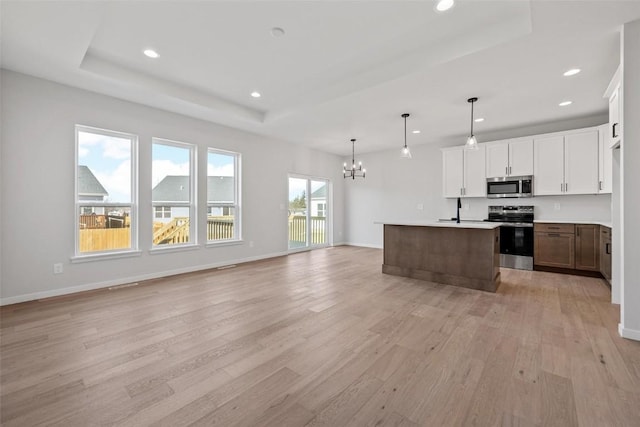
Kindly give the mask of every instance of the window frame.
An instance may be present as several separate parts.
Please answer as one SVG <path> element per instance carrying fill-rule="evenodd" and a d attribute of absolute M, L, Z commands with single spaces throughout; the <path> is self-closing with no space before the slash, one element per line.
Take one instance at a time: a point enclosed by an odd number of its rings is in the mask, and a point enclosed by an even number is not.
<path fill-rule="evenodd" d="M 223 209 L 228 208 L 234 209 L 234 237 L 230 239 L 209 240 L 208 235 L 206 243 L 209 246 L 222 245 L 242 241 L 241 188 L 241 153 L 211 147 L 207 147 L 207 166 L 209 154 L 217 154 L 234 157 L 234 201 L 230 202 L 210 202 L 208 199 L 208 181 L 209 175 L 207 169 L 206 176 L 206 181 L 207 185 L 206 194 L 207 217 L 205 219 L 205 224 L 207 223 L 210 209 L 219 207 Z"/>
<path fill-rule="evenodd" d="M 74 129 L 75 143 L 74 198 L 74 255 L 70 260 L 77 261 L 105 258 L 139 255 L 138 226 L 138 209 L 139 205 L 138 194 L 138 181 L 139 165 L 138 160 L 139 140 L 138 135 L 77 124 Z M 92 200 L 80 201 L 78 181 L 79 177 L 79 135 L 82 132 L 130 140 L 131 144 L 130 149 L 130 172 L 131 198 L 129 203 L 117 202 L 91 201 Z M 81 211 L 85 208 L 96 208 L 94 207 L 111 208 L 129 208 L 130 247 L 126 249 L 119 249 L 85 252 L 80 252 L 80 219 Z"/>
<path fill-rule="evenodd" d="M 150 252 L 161 251 L 170 251 L 182 248 L 191 248 L 198 245 L 197 224 L 198 217 L 197 210 L 197 145 L 185 142 L 166 139 L 159 137 L 151 137 L 151 172 L 153 175 L 153 147 L 156 144 L 185 149 L 189 150 L 189 202 L 165 201 L 155 202 L 153 199 L 153 183 L 151 183 L 150 192 L 151 208 L 152 212 L 151 219 L 151 229 L 153 230 L 153 224 L 155 217 L 155 210 L 156 206 L 169 207 L 187 207 L 189 212 L 189 242 L 166 245 L 157 245 L 153 243 L 153 231 L 150 243 L 151 247 Z"/>

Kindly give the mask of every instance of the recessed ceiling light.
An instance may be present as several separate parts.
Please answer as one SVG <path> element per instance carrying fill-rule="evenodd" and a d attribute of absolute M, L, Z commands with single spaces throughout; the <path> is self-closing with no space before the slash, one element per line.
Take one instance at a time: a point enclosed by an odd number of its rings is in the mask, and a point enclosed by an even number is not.
<path fill-rule="evenodd" d="M 281 37 L 285 35 L 285 30 L 279 27 L 273 27 L 270 32 L 273 37 Z"/>
<path fill-rule="evenodd" d="M 254 90 L 251 94 L 252 97 L 256 98 L 260 98 L 261 96 L 261 94 L 259 92 L 255 91 Z"/>
<path fill-rule="evenodd" d="M 567 106 L 572 104 L 572 101 L 562 101 L 564 102 L 560 102 L 558 105 L 562 107 Z"/>
<path fill-rule="evenodd" d="M 159 55 L 155 50 L 151 49 L 147 49 L 143 51 L 144 55 L 150 58 L 152 58 L 154 59 L 159 57 Z"/>
<path fill-rule="evenodd" d="M 477 118 L 473 121 L 476 122 L 480 123 L 478 122 L 482 122 L 486 119 L 482 118 Z"/>
<path fill-rule="evenodd" d="M 446 11 L 450 9 L 454 6 L 454 0 L 438 0 L 436 5 L 435 7 L 436 11 L 441 12 L 442 12 Z"/>
<path fill-rule="evenodd" d="M 569 70 L 562 74 L 565 76 L 572 76 L 577 74 L 581 72 L 581 69 L 577 68 L 574 68 Z"/>
<path fill-rule="evenodd" d="M 419 130 L 413 130 L 412 133 L 414 134 L 418 134 L 422 132 Z"/>

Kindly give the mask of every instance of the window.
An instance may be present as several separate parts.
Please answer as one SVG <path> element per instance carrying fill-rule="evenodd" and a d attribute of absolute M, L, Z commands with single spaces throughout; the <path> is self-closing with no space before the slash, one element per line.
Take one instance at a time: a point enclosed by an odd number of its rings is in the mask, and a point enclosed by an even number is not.
<path fill-rule="evenodd" d="M 315 216 L 322 217 L 326 217 L 326 203 L 317 203 L 317 211 Z"/>
<path fill-rule="evenodd" d="M 154 218 L 156 219 L 160 219 L 171 218 L 171 207 L 167 206 L 155 206 L 154 209 Z"/>
<path fill-rule="evenodd" d="M 196 210 L 195 165 L 195 145 L 153 138 L 152 143 L 152 179 L 153 231 L 153 247 L 192 244 L 196 243 L 196 225 L 195 214 Z"/>
<path fill-rule="evenodd" d="M 76 139 L 76 168 L 75 191 L 76 217 L 76 256 L 90 255 L 104 253 L 133 251 L 137 249 L 137 137 L 134 135 L 77 125 L 75 129 Z"/>
<path fill-rule="evenodd" d="M 208 242 L 214 242 L 236 240 L 240 240 L 240 210 L 239 177 L 240 155 L 236 153 L 210 149 L 208 153 L 207 190 L 207 238 Z"/>

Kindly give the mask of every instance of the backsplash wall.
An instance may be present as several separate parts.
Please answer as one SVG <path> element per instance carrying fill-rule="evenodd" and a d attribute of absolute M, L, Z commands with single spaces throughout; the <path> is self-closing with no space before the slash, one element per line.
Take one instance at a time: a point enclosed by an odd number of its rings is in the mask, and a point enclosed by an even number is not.
<path fill-rule="evenodd" d="M 487 218 L 488 206 L 493 205 L 533 205 L 535 220 L 541 220 L 596 221 L 611 222 L 611 194 L 601 194 L 599 195 L 577 195 L 555 196 L 545 196 L 517 199 L 498 199 L 472 198 L 462 199 L 461 219 L 483 220 Z M 447 199 L 440 218 L 449 218 L 455 216 L 456 208 L 456 199 Z"/>

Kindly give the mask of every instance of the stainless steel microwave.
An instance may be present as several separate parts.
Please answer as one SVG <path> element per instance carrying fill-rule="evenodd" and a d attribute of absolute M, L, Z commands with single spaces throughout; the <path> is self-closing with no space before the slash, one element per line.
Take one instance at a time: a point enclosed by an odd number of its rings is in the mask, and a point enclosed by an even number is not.
<path fill-rule="evenodd" d="M 487 178 L 487 198 L 516 198 L 533 197 L 533 176 L 528 176 L 515 176 L 491 178 Z"/>

